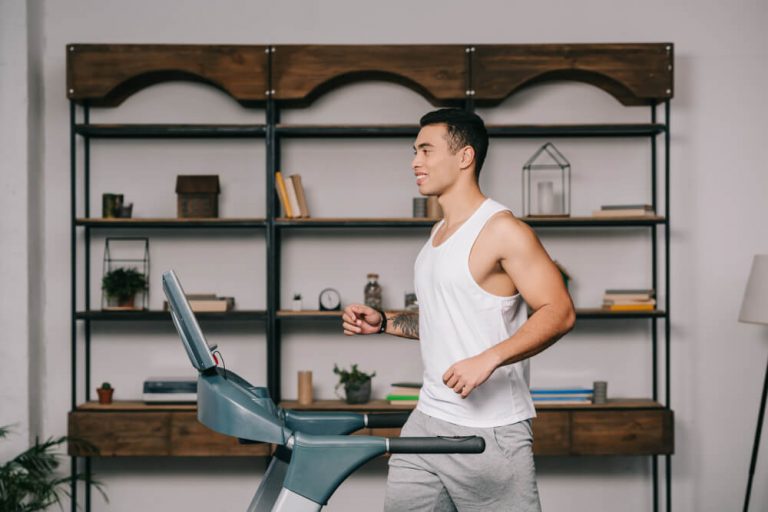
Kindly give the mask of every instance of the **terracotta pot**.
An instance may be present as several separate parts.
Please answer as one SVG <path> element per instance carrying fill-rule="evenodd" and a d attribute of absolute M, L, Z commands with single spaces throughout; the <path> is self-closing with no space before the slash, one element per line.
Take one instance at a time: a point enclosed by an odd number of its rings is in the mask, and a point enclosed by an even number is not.
<path fill-rule="evenodd" d="M 97 388 L 96 390 L 98 395 L 98 399 L 100 404 L 112 404 L 112 399 L 114 388 L 110 388 L 106 389 L 102 388 Z"/>
<path fill-rule="evenodd" d="M 119 307 L 130 308 L 134 308 L 135 306 L 135 294 L 127 297 L 119 297 L 117 298 L 118 304 Z"/>

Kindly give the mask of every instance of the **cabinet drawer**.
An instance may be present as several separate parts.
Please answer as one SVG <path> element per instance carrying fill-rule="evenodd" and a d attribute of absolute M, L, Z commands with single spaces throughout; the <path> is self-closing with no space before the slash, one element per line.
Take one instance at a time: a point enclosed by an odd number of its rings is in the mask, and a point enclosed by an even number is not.
<path fill-rule="evenodd" d="M 534 440 L 533 447 L 534 455 L 561 455 L 569 453 L 570 449 L 570 414 L 567 412 L 538 412 L 536 418 L 532 420 L 532 425 Z"/>
<path fill-rule="evenodd" d="M 632 410 L 603 412 L 589 411 L 573 412 L 571 420 L 571 452 L 575 455 L 638 455 L 669 454 L 673 453 L 673 412 L 667 409 L 656 409 L 654 410 Z"/>
<path fill-rule="evenodd" d="M 84 443 L 69 443 L 69 454 L 76 456 L 99 456 L 104 457 L 127 456 L 257 456 L 268 455 L 272 452 L 269 444 L 256 444 L 242 445 L 234 438 L 214 432 L 198 422 L 195 412 L 92 412 L 76 411 L 69 414 L 69 436 L 84 441 Z"/>

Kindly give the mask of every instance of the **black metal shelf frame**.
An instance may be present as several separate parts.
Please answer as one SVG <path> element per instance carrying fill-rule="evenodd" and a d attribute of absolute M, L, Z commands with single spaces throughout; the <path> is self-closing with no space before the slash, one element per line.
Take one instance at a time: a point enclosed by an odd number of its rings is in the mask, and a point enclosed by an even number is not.
<path fill-rule="evenodd" d="M 299 221 L 278 218 L 278 205 L 273 174 L 280 169 L 281 138 L 343 138 L 414 137 L 418 131 L 418 126 L 293 126 L 280 124 L 280 105 L 269 95 L 265 104 L 266 120 L 265 125 L 92 125 L 89 121 L 89 105 L 82 106 L 82 123 L 77 122 L 77 104 L 70 101 L 71 287 L 71 410 L 77 407 L 78 375 L 78 321 L 83 323 L 84 396 L 89 401 L 91 385 L 91 323 L 95 321 L 154 321 L 167 319 L 167 313 L 156 311 L 132 313 L 91 311 L 90 244 L 92 231 L 104 229 L 186 229 L 253 228 L 265 230 L 267 253 L 267 310 L 219 314 L 202 314 L 201 318 L 213 321 L 239 320 L 265 322 L 267 346 L 266 358 L 268 387 L 276 402 L 281 400 L 281 324 L 289 318 L 280 316 L 281 235 L 284 230 L 322 228 L 425 228 L 434 224 L 431 220 L 402 222 L 372 219 L 358 220 Z M 103 138 L 158 138 L 223 139 L 234 138 L 263 139 L 266 149 L 266 219 L 226 220 L 216 224 L 164 222 L 153 220 L 103 224 L 90 219 L 90 140 Z M 648 319 L 651 324 L 652 399 L 659 402 L 659 318 L 664 321 L 663 342 L 664 407 L 670 408 L 670 338 L 670 149 L 670 101 L 666 100 L 650 107 L 651 119 L 649 124 L 537 125 L 489 126 L 489 136 L 498 138 L 573 137 L 642 137 L 650 139 L 652 207 L 658 212 L 658 172 L 662 166 L 664 189 L 664 217 L 644 219 L 528 219 L 530 226 L 542 228 L 555 227 L 606 228 L 632 226 L 647 227 L 651 230 L 652 288 L 657 290 L 660 279 L 659 262 L 659 227 L 663 227 L 664 255 L 663 281 L 665 310 L 648 312 L 584 313 L 579 318 L 606 319 Z M 77 308 L 78 273 L 77 228 L 84 229 L 83 272 L 83 311 Z M 658 455 L 652 455 L 653 511 L 659 511 L 659 478 Z M 82 137 L 82 201 L 84 218 L 78 219 L 78 136 Z M 665 455 L 665 510 L 671 510 L 671 455 Z M 85 456 L 85 510 L 90 510 L 91 495 L 90 491 L 91 459 Z M 664 156 L 659 166 L 658 135 L 663 136 Z M 465 108 L 475 110 L 469 85 Z M 71 489 L 73 512 L 77 505 L 77 485 Z M 657 110 L 661 104 L 665 121 L 659 124 Z M 468 50 L 468 81 L 472 66 L 472 53 Z M 77 456 L 71 460 L 72 475 L 77 471 Z M 328 317 L 307 317 L 313 321 Z M 269 77 L 272 64 L 269 58 Z"/>

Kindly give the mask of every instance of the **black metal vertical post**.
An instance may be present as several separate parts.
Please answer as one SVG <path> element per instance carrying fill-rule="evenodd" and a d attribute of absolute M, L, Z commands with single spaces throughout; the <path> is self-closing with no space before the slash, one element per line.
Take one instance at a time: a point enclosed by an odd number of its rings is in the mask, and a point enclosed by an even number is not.
<path fill-rule="evenodd" d="M 654 401 L 658 401 L 658 323 L 655 317 L 652 320 L 652 397 Z M 657 178 L 658 167 L 657 164 L 657 134 L 651 135 L 651 200 L 654 211 L 658 213 L 658 201 Z M 652 287 L 657 293 L 656 299 L 659 300 L 658 291 L 658 234 L 657 227 L 654 223 L 651 228 L 652 252 L 651 256 L 652 260 Z M 651 105 L 651 123 L 656 124 L 657 118 L 656 105 Z"/>
<path fill-rule="evenodd" d="M 274 52 L 274 47 L 269 47 L 264 51 L 268 53 L 268 75 L 270 79 L 267 92 L 266 113 L 266 194 L 267 208 L 266 231 L 267 267 L 267 323 L 266 327 L 267 349 L 267 386 L 271 396 L 278 404 L 281 399 L 281 388 L 280 325 L 276 315 L 280 305 L 280 295 L 279 291 L 280 277 L 280 235 L 275 222 L 278 215 L 278 210 L 275 185 L 275 173 L 279 167 L 279 149 L 276 131 L 276 126 L 279 120 L 279 113 L 274 98 L 274 93 L 271 82 L 272 56 Z"/>
<path fill-rule="evenodd" d="M 89 312 L 91 308 L 90 280 L 91 256 L 91 232 L 89 226 L 84 227 L 84 309 Z M 85 401 L 90 400 L 91 378 L 91 321 L 87 317 L 84 321 L 84 368 L 85 378 L 84 387 Z M 84 193 L 83 197 L 85 218 L 90 218 L 90 137 L 85 137 L 83 143 L 84 148 L 83 155 L 84 166 L 83 171 L 83 181 Z M 91 499 L 92 461 L 91 457 L 85 457 L 84 481 L 85 512 L 91 512 Z M 83 108 L 83 124 L 90 124 L 90 110 L 87 104 Z"/>
<path fill-rule="evenodd" d="M 670 381 L 671 371 L 671 308 L 670 271 L 671 263 L 670 256 L 671 224 L 670 201 L 670 100 L 666 99 L 664 104 L 665 110 L 665 204 L 666 214 L 665 235 L 665 291 L 666 295 L 665 344 L 665 391 L 666 399 L 665 404 L 666 408 L 671 408 L 671 385 Z M 665 458 L 666 466 L 666 494 L 667 512 L 672 510 L 671 483 L 671 455 L 667 454 Z"/>
<path fill-rule="evenodd" d="M 70 105 L 70 196 L 71 200 L 70 209 L 70 228 L 71 260 L 70 264 L 71 278 L 71 377 L 71 410 L 75 410 L 77 387 L 76 379 L 77 361 L 77 336 L 76 303 L 77 296 L 76 291 L 76 241 L 76 167 L 77 169 L 75 126 L 76 120 L 76 104 L 71 100 Z M 71 501 L 71 512 L 77 512 L 77 481 L 73 479 L 70 487 Z M 71 477 L 77 474 L 77 457 L 72 457 L 70 467 Z"/>
<path fill-rule="evenodd" d="M 653 401 L 658 401 L 658 321 L 656 317 L 651 319 L 652 353 L 652 397 Z M 651 201 L 654 212 L 658 212 L 657 167 L 657 134 L 651 134 Z M 651 234 L 652 246 L 651 250 L 652 268 L 652 288 L 657 291 L 656 297 L 658 306 L 658 246 L 657 242 L 658 234 L 655 223 L 651 228 Z M 659 474 L 658 455 L 651 456 L 652 472 L 653 502 L 653 512 L 659 512 Z M 650 106 L 652 124 L 656 124 L 657 117 L 656 104 Z"/>
<path fill-rule="evenodd" d="M 91 291 L 90 284 L 91 276 L 90 272 L 91 264 L 91 232 L 90 227 L 86 225 L 84 229 L 84 307 L 85 311 L 90 311 L 91 307 Z M 90 401 L 91 378 L 91 322 L 87 317 L 84 321 L 85 347 L 84 354 L 85 376 L 84 390 L 85 396 L 85 401 Z M 83 197 L 84 205 L 84 218 L 90 218 L 90 137 L 86 136 L 83 141 L 84 149 L 83 155 L 84 167 L 83 173 L 84 175 L 84 193 Z M 83 109 L 84 117 L 84 124 L 90 124 L 90 109 L 86 104 Z"/>

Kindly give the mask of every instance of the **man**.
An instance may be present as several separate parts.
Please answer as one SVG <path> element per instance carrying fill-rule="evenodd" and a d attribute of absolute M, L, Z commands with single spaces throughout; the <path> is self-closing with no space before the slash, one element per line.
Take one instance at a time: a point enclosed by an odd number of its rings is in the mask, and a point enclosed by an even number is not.
<path fill-rule="evenodd" d="M 528 388 L 528 358 L 547 348 L 572 328 L 575 320 L 573 305 L 560 273 L 532 230 L 502 205 L 482 195 L 477 180 L 487 152 L 488 136 L 483 121 L 475 114 L 454 108 L 427 113 L 421 120 L 412 165 L 420 194 L 437 197 L 445 218 L 434 227 L 415 264 L 415 287 L 420 312 L 381 312 L 362 305 L 349 305 L 342 314 L 345 335 L 385 333 L 419 340 L 424 368 L 423 385 L 417 407 L 403 427 L 403 436 L 483 436 L 486 442 L 485 453 L 477 455 L 396 455 L 391 458 L 385 506 L 388 511 L 481 510 L 539 511 L 540 507 L 532 453 L 531 419 L 536 415 Z M 525 302 L 534 313 L 528 319 Z"/>

